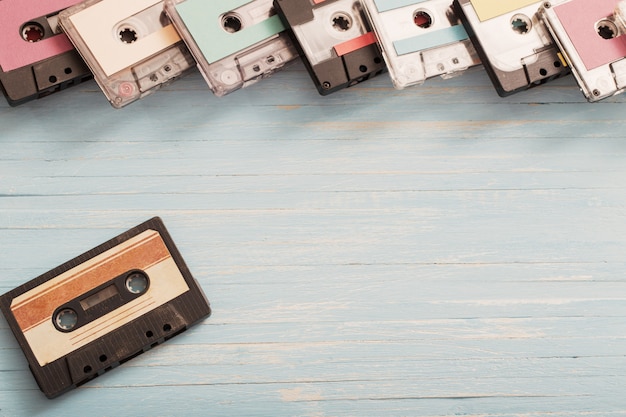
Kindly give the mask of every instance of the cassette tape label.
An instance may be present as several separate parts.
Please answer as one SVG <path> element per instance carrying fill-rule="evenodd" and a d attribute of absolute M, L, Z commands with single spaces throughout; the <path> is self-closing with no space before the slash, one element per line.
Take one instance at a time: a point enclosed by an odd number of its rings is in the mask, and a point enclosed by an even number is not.
<path fill-rule="evenodd" d="M 425 50 L 437 47 L 443 45 L 451 44 L 457 42 L 463 41 L 468 39 L 468 35 L 462 25 L 457 25 L 431 32 L 427 34 L 422 35 L 396 41 L 394 43 L 395 50 L 398 55 L 403 55 L 412 53 L 418 50 Z"/>
<path fill-rule="evenodd" d="M 189 32 L 194 35 L 194 39 L 208 63 L 213 63 L 283 32 L 285 28 L 278 16 L 274 15 L 250 25 L 244 25 L 241 16 L 237 14 L 237 9 L 255 2 L 248 0 L 231 0 L 207 3 L 206 0 L 186 0 L 175 7 Z M 261 3 L 258 8 L 258 14 L 268 14 L 268 7 Z M 207 16 L 218 16 L 222 18 L 207 21 Z M 235 25 L 231 29 L 227 29 L 227 19 L 231 19 L 230 24 Z"/>
<path fill-rule="evenodd" d="M 83 346 L 108 332 L 112 325 L 119 326 L 131 321 L 148 310 L 165 303 L 185 292 L 189 289 L 158 233 L 154 231 L 146 231 L 121 246 L 97 256 L 88 262 L 68 271 L 43 285 L 15 298 L 10 307 L 41 367 Z M 144 296 L 124 305 L 123 310 L 109 313 L 71 333 L 60 332 L 53 323 L 54 313 L 57 308 L 86 293 L 91 289 L 107 282 L 109 277 L 122 274 L 135 269 L 141 269 L 150 279 L 150 286 Z M 85 297 L 80 301 L 83 306 L 93 307 L 94 298 Z M 107 290 L 103 293 L 96 294 L 103 298 Z"/>
<path fill-rule="evenodd" d="M 134 65 L 148 57 L 157 54 L 165 49 L 174 45 L 181 40 L 176 31 L 171 24 L 161 25 L 159 17 L 162 11 L 162 1 L 152 0 L 136 0 L 131 2 L 125 1 L 101 1 L 72 15 L 68 19 L 73 23 L 75 30 L 79 32 L 93 54 L 98 58 L 98 63 L 107 77 Z M 154 15 L 157 19 L 139 19 L 142 14 Z M 112 31 L 111 22 L 118 22 Z M 110 32 L 111 36 L 102 36 Z M 101 18 L 106 15 L 106 19 Z"/>
<path fill-rule="evenodd" d="M 485 21 L 525 7 L 532 5 L 538 1 L 534 0 L 505 0 L 507 1 L 499 0 L 471 0 L 471 3 L 480 21 Z"/>
<path fill-rule="evenodd" d="M 587 70 L 591 70 L 626 57 L 626 36 L 619 36 L 606 39 L 600 36 L 596 24 L 614 13 L 617 4 L 617 0 L 579 0 L 553 6 L 554 11 L 578 53 Z"/>
<path fill-rule="evenodd" d="M 380 13 L 403 7 L 410 6 L 414 6 L 421 3 L 426 3 L 431 0 L 375 0 L 376 8 Z"/>
<path fill-rule="evenodd" d="M 353 39 L 334 46 L 334 50 L 338 56 L 343 56 L 362 48 L 376 43 L 376 37 L 373 32 L 369 32 L 365 34 Z"/>
<path fill-rule="evenodd" d="M 42 2 L 37 0 L 21 0 L 18 5 L 11 1 L 3 0 L 0 4 L 0 37 L 1 41 L 0 54 L 0 66 L 4 72 L 10 71 L 70 51 L 74 49 L 68 38 L 63 34 L 50 34 L 42 33 L 35 38 L 40 39 L 31 43 L 27 39 L 30 33 L 25 33 L 23 26 L 27 23 L 55 13 L 80 2 L 80 0 L 58 0 Z"/>

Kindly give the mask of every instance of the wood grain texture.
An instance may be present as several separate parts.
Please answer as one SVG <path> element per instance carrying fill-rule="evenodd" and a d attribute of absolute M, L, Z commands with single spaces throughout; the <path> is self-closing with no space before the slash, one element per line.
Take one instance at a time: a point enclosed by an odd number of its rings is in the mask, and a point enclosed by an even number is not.
<path fill-rule="evenodd" d="M 191 270 L 212 302 L 213 316 L 187 332 L 52 402 L 42 396 L 4 319 L 0 319 L 0 417 L 109 415 L 264 416 L 626 416 L 626 277 L 626 122 L 626 98 L 619 96 L 593 105 L 586 103 L 570 77 L 506 98 L 498 97 L 480 68 L 452 80 L 430 80 L 423 86 L 396 92 L 385 75 L 328 97 L 319 97 L 302 66 L 296 65 L 270 79 L 221 99 L 214 98 L 196 73 L 123 110 L 112 110 L 93 82 L 14 109 L 0 102 L 0 292 L 5 292 L 154 215 L 161 215 Z"/>

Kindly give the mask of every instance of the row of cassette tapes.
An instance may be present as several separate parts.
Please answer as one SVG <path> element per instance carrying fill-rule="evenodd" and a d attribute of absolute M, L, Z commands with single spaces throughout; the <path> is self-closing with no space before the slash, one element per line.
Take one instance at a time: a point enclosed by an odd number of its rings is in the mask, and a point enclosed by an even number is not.
<path fill-rule="evenodd" d="M 155 91 L 197 66 L 215 96 L 223 96 L 265 78 L 301 57 L 320 94 L 325 95 L 359 83 L 387 70 L 396 89 L 418 84 L 434 76 L 451 77 L 482 63 L 499 94 L 505 96 L 537 85 L 572 72 L 588 101 L 596 101 L 621 92 L 626 88 L 626 0 L 508 0 L 338 0 L 109 0 L 53 0 L 42 3 L 35 0 L 0 0 L 0 85 L 10 104 L 15 105 L 40 97 L 93 77 L 114 107 L 119 108 Z"/>

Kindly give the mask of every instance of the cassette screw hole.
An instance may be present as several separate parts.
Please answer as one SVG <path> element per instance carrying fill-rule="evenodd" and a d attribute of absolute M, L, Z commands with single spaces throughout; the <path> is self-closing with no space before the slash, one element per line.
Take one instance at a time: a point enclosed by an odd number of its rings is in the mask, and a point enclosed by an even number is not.
<path fill-rule="evenodd" d="M 375 57 L 374 59 L 374 63 L 376 64 L 380 64 L 382 61 L 383 60 L 379 57 Z"/>
<path fill-rule="evenodd" d="M 419 10 L 414 13 L 413 18 L 414 22 L 418 27 L 426 29 L 427 28 L 431 27 L 433 20 L 431 16 L 431 15 L 424 11 L 420 10 Z"/>
<path fill-rule="evenodd" d="M 331 87 L 331 83 L 329 82 L 324 82 L 322 85 L 323 88 L 326 89 L 330 89 Z"/>
<path fill-rule="evenodd" d="M 57 81 L 57 77 L 53 75 L 49 77 L 49 82 L 52 83 L 56 83 Z"/>
<path fill-rule="evenodd" d="M 21 34 L 23 39 L 28 42 L 32 43 L 40 41 L 44 38 L 44 31 L 43 27 L 39 24 L 35 22 L 29 22 L 24 25 L 21 29 Z"/>
<path fill-rule="evenodd" d="M 597 97 L 601 95 L 601 92 L 598 90 L 596 89 L 592 91 L 593 95 Z"/>
<path fill-rule="evenodd" d="M 86 365 L 83 369 L 84 373 L 87 374 L 91 372 L 92 372 L 92 367 L 88 365 Z"/>
<path fill-rule="evenodd" d="M 74 71 L 70 68 L 68 67 L 64 69 L 64 73 L 68 75 L 72 73 Z"/>
<path fill-rule="evenodd" d="M 526 34 L 531 30 L 532 24 L 529 18 L 524 15 L 518 14 L 512 17 L 511 26 L 514 31 L 519 34 Z"/>
<path fill-rule="evenodd" d="M 157 74 L 152 74 L 150 77 L 150 79 L 151 81 L 156 83 L 158 81 L 158 77 Z"/>
<path fill-rule="evenodd" d="M 137 32 L 131 28 L 125 28 L 121 30 L 120 29 L 119 36 L 120 40 L 125 43 L 130 44 L 134 42 L 138 39 L 137 34 Z"/>
<path fill-rule="evenodd" d="M 100 362 L 106 362 L 108 358 L 106 355 L 102 354 L 99 358 Z"/>
<path fill-rule="evenodd" d="M 78 317 L 77 313 L 73 310 L 69 308 L 65 308 L 56 313 L 55 322 L 58 328 L 62 330 L 69 331 L 75 328 L 78 322 Z"/>
<path fill-rule="evenodd" d="M 243 25 L 242 24 L 240 17 L 233 13 L 224 15 L 222 19 L 222 26 L 225 31 L 231 33 L 235 33 L 241 30 Z"/>
<path fill-rule="evenodd" d="M 546 69 L 542 68 L 539 71 L 540 75 L 542 76 L 546 76 L 548 72 L 547 71 Z"/>
<path fill-rule="evenodd" d="M 153 337 L 153 332 L 149 330 L 150 331 L 146 331 L 146 337 L 151 338 Z"/>
<path fill-rule="evenodd" d="M 165 65 L 164 67 L 164 71 L 166 72 L 170 72 L 172 69 L 170 65 Z"/>
<path fill-rule="evenodd" d="M 344 32 L 349 30 L 352 26 L 352 20 L 350 16 L 344 13 L 340 12 L 334 14 L 331 19 L 333 28 L 340 32 Z"/>
<path fill-rule="evenodd" d="M 259 65 L 254 65 L 253 67 L 253 71 L 258 72 L 260 72 L 261 69 Z"/>
<path fill-rule="evenodd" d="M 148 279 L 146 275 L 140 272 L 134 272 L 129 274 L 125 281 L 125 284 L 128 291 L 133 294 L 140 294 L 146 291 L 148 287 Z"/>
<path fill-rule="evenodd" d="M 555 68 L 560 68 L 561 66 L 561 62 L 559 61 L 554 61 L 553 65 L 554 65 Z"/>
<path fill-rule="evenodd" d="M 363 65 L 362 64 L 359 68 L 360 72 L 364 73 L 367 72 L 367 68 L 368 70 L 367 66 Z"/>
<path fill-rule="evenodd" d="M 164 324 L 163 327 L 163 331 L 167 332 L 171 331 L 172 328 L 170 324 Z"/>
<path fill-rule="evenodd" d="M 269 64 L 273 64 L 275 61 L 275 57 L 270 55 L 270 56 L 267 57 L 266 62 Z"/>
<path fill-rule="evenodd" d="M 604 19 L 596 23 L 596 31 L 600 37 L 606 40 L 612 39 L 616 37 L 618 33 L 618 29 L 614 23 L 608 20 Z"/>

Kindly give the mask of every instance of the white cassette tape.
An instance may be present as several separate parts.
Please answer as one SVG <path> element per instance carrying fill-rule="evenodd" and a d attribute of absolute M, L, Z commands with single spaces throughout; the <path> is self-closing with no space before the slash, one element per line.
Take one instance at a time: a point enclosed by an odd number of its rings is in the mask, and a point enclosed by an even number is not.
<path fill-rule="evenodd" d="M 117 108 L 123 107 L 152 92 L 183 74 L 187 70 L 195 66 L 195 62 L 174 28 L 163 12 L 163 1 L 151 0 L 87 0 L 60 13 L 60 23 L 63 29 L 91 69 L 96 80 L 113 106 Z"/>
<path fill-rule="evenodd" d="M 536 14 L 543 1 L 529 0 L 454 0 L 455 11 L 462 21 L 499 95 L 504 96 L 535 86 L 568 73 L 569 69 L 556 48 L 547 30 Z"/>
<path fill-rule="evenodd" d="M 259 80 L 269 76 L 299 56 L 279 17 L 274 12 L 273 0 L 224 0 L 218 1 L 196 0 L 168 0 L 165 5 L 166 11 L 197 62 L 199 68 L 211 90 L 219 97 L 252 84 Z"/>
<path fill-rule="evenodd" d="M 626 87 L 626 28 L 623 21 L 626 16 L 626 1 L 612 0 L 555 0 L 544 3 L 539 13 L 562 52 L 587 100 L 593 102 L 623 92 Z"/>
<path fill-rule="evenodd" d="M 463 26 L 452 10 L 452 0 L 362 0 L 362 3 L 379 41 L 392 80 L 396 88 L 401 89 L 411 85 L 422 84 L 426 79 L 436 76 L 447 78 L 461 73 L 467 69 L 480 63 L 478 56 Z"/>

